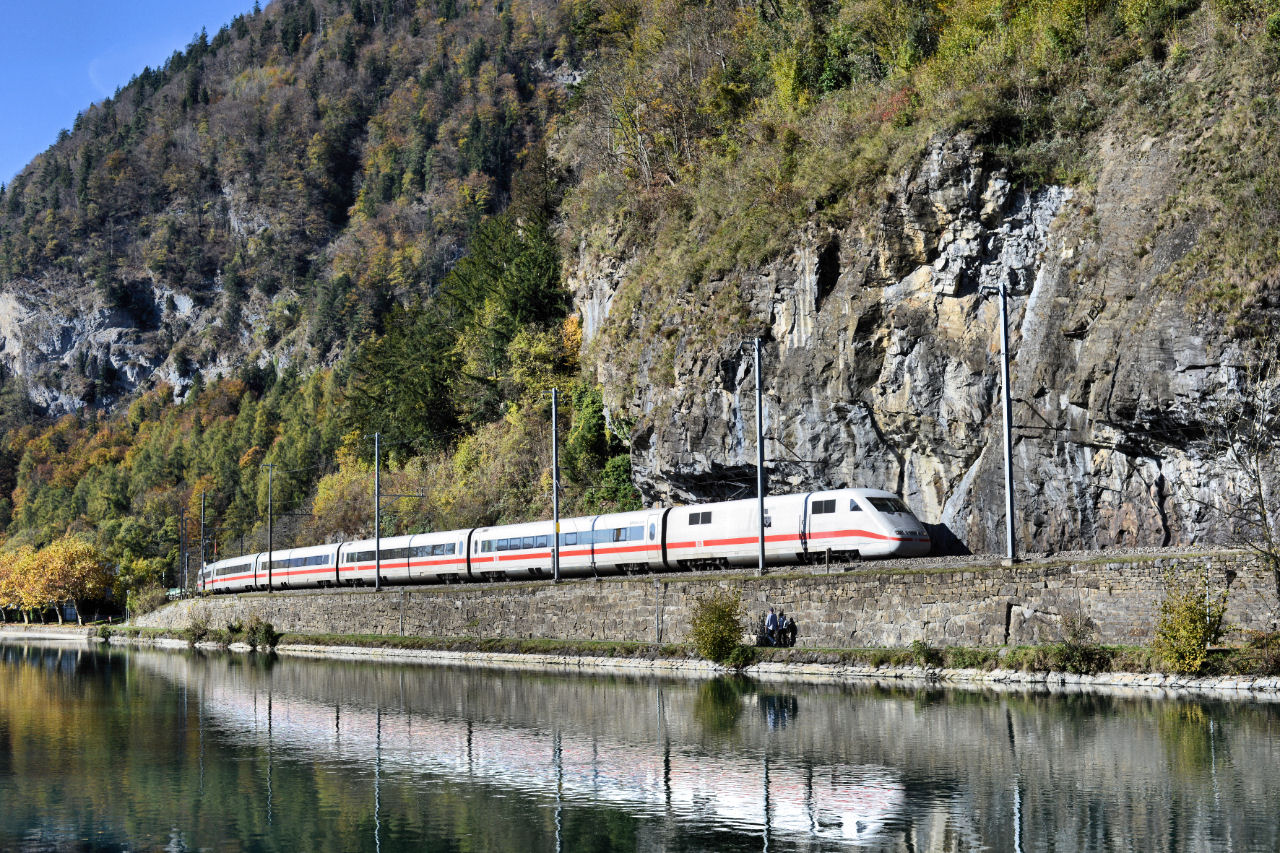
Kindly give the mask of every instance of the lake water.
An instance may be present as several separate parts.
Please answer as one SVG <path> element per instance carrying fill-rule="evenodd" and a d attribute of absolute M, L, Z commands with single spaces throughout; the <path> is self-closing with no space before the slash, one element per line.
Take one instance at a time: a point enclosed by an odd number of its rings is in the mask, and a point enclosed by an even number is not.
<path fill-rule="evenodd" d="M 536 675 L 412 665 L 377 665 L 237 655 L 0 643 L 0 850 L 433 851 L 868 850 L 873 851 L 1280 850 L 1280 708 L 1272 704 L 887 688 L 871 685 L 841 687 Z"/>

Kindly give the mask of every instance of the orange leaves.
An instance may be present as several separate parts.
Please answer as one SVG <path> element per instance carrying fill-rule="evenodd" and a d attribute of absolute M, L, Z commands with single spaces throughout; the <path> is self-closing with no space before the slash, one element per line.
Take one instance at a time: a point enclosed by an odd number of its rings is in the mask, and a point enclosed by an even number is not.
<path fill-rule="evenodd" d="M 40 576 L 42 591 L 50 603 L 72 602 L 100 597 L 106 593 L 111 581 L 111 573 L 101 555 L 93 545 L 79 538 L 65 536 L 38 552 L 34 559 L 36 574 Z"/>
<path fill-rule="evenodd" d="M 97 549 L 86 541 L 70 536 L 65 536 L 38 551 L 27 545 L 0 556 L 0 606 L 28 610 L 101 597 L 106 594 L 112 578 L 111 571 Z"/>
<path fill-rule="evenodd" d="M 257 466 L 265 456 L 265 451 L 259 446 L 255 445 L 246 450 L 239 460 L 238 464 L 240 468 L 249 468 Z"/>

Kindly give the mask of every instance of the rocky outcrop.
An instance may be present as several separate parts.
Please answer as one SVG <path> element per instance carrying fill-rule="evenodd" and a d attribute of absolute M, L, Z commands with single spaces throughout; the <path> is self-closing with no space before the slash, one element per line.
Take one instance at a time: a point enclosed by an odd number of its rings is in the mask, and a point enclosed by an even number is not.
<path fill-rule="evenodd" d="M 9 374 L 24 377 L 31 400 L 54 414 L 73 411 L 86 403 L 106 403 L 147 381 L 167 358 L 169 343 L 158 331 L 164 308 L 164 294 L 155 294 L 149 286 L 135 287 L 126 305 L 108 306 L 94 290 L 64 279 L 11 281 L 0 293 L 0 363 Z M 189 313 L 191 300 L 184 298 Z"/>
<path fill-rule="evenodd" d="M 31 401 L 54 417 L 89 406 L 109 408 L 134 393 L 165 383 L 173 389 L 175 400 L 182 398 L 200 373 L 206 378 L 231 374 L 245 363 L 261 357 L 261 342 L 249 331 L 242 330 L 234 342 L 220 336 L 221 346 L 212 346 L 210 332 L 222 323 L 208 294 L 197 298 L 142 275 L 106 296 L 93 283 L 70 276 L 49 276 L 39 280 L 25 279 L 0 283 L 0 375 L 21 376 Z M 240 310 L 250 329 L 263 327 L 262 319 L 270 307 L 255 293 Z M 275 357 L 282 366 L 291 362 L 297 343 L 291 339 L 276 348 Z"/>
<path fill-rule="evenodd" d="M 1231 538 L 1212 506 L 1233 486 L 1207 448 L 1203 413 L 1238 391 L 1238 346 L 1189 311 L 1186 296 L 1161 285 L 1158 277 L 1194 243 L 1194 225 L 1159 228 L 1158 211 L 1177 189 L 1176 139 L 1140 144 L 1103 137 L 1096 186 L 1085 193 L 1051 185 L 1031 192 L 1021 189 L 969 136 L 937 139 L 916 167 L 901 175 L 875 215 L 836 231 L 812 226 L 794 235 L 792 253 L 711 287 L 737 287 L 750 315 L 766 329 L 764 385 L 767 466 L 773 491 L 861 484 L 894 489 L 955 548 L 997 552 L 1004 547 L 1004 501 L 999 368 L 999 284 L 1007 287 L 1012 358 L 1016 529 L 1024 549 L 1049 550 L 1122 544 L 1161 545 Z M 682 317 L 627 358 L 601 344 L 593 350 L 613 411 L 634 421 L 632 459 L 640 489 L 648 500 L 676 502 L 754 493 L 754 378 L 743 336 L 708 342 Z M 575 296 L 589 318 L 587 333 L 636 318 L 609 312 L 630 268 L 626 257 L 601 257 L 584 248 L 576 262 Z"/>

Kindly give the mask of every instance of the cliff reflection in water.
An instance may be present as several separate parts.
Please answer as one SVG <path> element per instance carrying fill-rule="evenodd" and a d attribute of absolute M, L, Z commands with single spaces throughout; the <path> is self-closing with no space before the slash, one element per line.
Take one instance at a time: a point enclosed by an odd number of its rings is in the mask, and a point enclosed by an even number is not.
<path fill-rule="evenodd" d="M 259 849 L 804 850 L 965 851 L 969 850 L 1280 850 L 1274 803 L 1280 800 L 1280 713 L 1271 705 L 875 688 L 776 687 L 739 681 L 684 682 L 574 677 L 184 653 L 24 650 L 0 647 L 0 848 L 63 849 L 68 841 L 91 834 L 174 849 L 244 847 Z"/>

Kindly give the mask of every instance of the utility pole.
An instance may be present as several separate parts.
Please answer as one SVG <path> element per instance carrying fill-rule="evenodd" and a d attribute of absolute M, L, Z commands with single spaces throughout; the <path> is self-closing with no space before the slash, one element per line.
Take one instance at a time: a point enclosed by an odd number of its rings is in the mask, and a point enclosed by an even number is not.
<path fill-rule="evenodd" d="M 558 389 L 552 387 L 551 394 L 552 447 L 553 451 L 552 470 L 553 516 L 554 521 L 552 543 L 553 583 L 560 583 L 560 553 L 559 549 L 560 533 L 559 489 L 558 446 Z"/>
<path fill-rule="evenodd" d="M 999 296 L 1001 343 L 1001 363 L 1003 410 L 1003 434 L 1005 475 L 1006 561 L 1010 563 L 1017 562 L 1017 552 L 1014 525 L 1014 488 L 1011 431 L 1011 398 L 1007 306 L 1007 285 L 1002 279 L 999 286 Z"/>
<path fill-rule="evenodd" d="M 204 591 L 205 567 L 205 560 L 206 556 L 205 549 L 205 493 L 201 491 L 200 540 L 200 550 L 199 573 L 198 577 L 200 581 L 199 585 L 201 593 Z"/>
<path fill-rule="evenodd" d="M 757 457 L 757 486 L 759 537 L 758 548 L 758 575 L 767 574 L 765 550 L 765 510 L 764 505 L 765 485 L 763 431 L 763 388 L 761 342 L 758 336 L 755 340 L 756 413 Z"/>
<path fill-rule="evenodd" d="M 264 465 L 268 470 L 269 474 L 268 515 L 268 558 L 267 562 L 268 588 L 269 593 L 273 591 L 273 475 L 275 463 L 269 463 Z"/>
<path fill-rule="evenodd" d="M 381 495 L 380 490 L 380 433 L 375 432 L 374 436 L 375 442 L 375 575 L 375 590 L 380 590 L 380 543 L 381 535 L 380 512 Z"/>
<path fill-rule="evenodd" d="M 179 531 L 179 544 L 180 548 L 179 559 L 179 570 L 181 578 L 181 586 L 185 594 L 187 581 L 186 573 L 187 569 L 186 552 L 186 531 L 185 518 L 186 508 L 180 508 Z"/>

